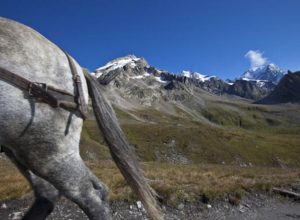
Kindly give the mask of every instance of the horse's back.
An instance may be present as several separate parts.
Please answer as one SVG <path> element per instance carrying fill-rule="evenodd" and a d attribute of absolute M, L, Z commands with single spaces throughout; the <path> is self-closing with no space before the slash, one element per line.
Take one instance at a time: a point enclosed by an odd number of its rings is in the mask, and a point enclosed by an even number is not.
<path fill-rule="evenodd" d="M 59 48 L 37 32 L 30 28 L 14 21 L 3 18 L 0 18 L 0 66 L 26 78 L 33 81 L 40 82 L 46 82 L 50 85 L 60 87 L 69 92 L 73 93 L 73 84 L 72 77 L 66 56 Z"/>
<path fill-rule="evenodd" d="M 64 90 L 74 94 L 74 88 L 72 76 L 68 61 L 63 51 L 37 32 L 30 28 L 19 23 L 0 17 L 0 66 L 31 81 L 36 82 L 45 83 L 56 88 Z M 80 134 L 82 122 L 80 118 L 74 115 L 70 122 L 70 112 L 60 108 L 51 108 L 48 104 L 36 102 L 29 98 L 27 91 L 23 91 L 5 82 L 0 80 L 0 144 L 12 145 L 15 141 L 16 144 L 29 143 L 42 140 L 48 141 L 56 139 L 66 139 L 68 135 L 70 136 L 74 135 L 75 142 L 79 141 L 78 133 Z M 76 63 L 78 73 L 82 79 L 85 98 L 87 101 L 87 87 L 80 66 Z"/>

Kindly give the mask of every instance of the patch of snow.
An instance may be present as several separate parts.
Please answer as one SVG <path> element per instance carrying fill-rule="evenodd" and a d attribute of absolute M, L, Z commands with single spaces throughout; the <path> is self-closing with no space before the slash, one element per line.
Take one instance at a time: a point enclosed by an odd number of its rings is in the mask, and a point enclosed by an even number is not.
<path fill-rule="evenodd" d="M 183 72 L 179 75 L 184 76 L 188 78 L 193 78 L 199 80 L 203 82 L 210 80 L 211 78 L 215 78 L 215 76 L 209 76 L 201 74 L 197 72 L 187 71 L 184 70 Z"/>
<path fill-rule="evenodd" d="M 265 85 L 268 81 L 269 80 L 257 80 L 246 78 L 241 78 L 242 80 L 247 81 L 255 82 L 259 87 L 264 87 Z"/>
<path fill-rule="evenodd" d="M 252 78 L 252 75 L 250 71 L 247 71 L 243 76 L 243 80 L 249 79 Z M 251 69 L 253 72 L 256 71 L 257 68 L 255 68 L 255 71 L 254 68 Z"/>
<path fill-rule="evenodd" d="M 148 77 L 152 74 L 146 73 L 142 74 L 144 75 L 133 76 L 129 78 L 136 79 L 141 79 L 147 77 Z"/>
<path fill-rule="evenodd" d="M 153 76 L 155 80 L 161 83 L 167 83 L 170 81 L 166 81 L 164 80 L 160 77 L 156 77 L 153 75 L 149 73 L 144 73 L 143 75 L 139 75 L 130 77 L 132 79 L 141 79 L 152 76 L 152 78 Z"/>
<path fill-rule="evenodd" d="M 268 80 L 256 80 L 256 84 L 260 87 L 262 87 L 260 88 L 264 87 L 267 81 Z"/>
<path fill-rule="evenodd" d="M 140 75 L 131 77 L 129 78 L 136 79 L 141 79 L 145 77 L 144 75 Z"/>
<path fill-rule="evenodd" d="M 168 81 L 165 81 L 160 78 L 162 77 L 154 77 L 158 82 L 163 83 L 168 83 Z"/>
<path fill-rule="evenodd" d="M 246 77 L 244 77 L 240 79 L 243 79 L 241 80 L 248 81 L 255 81 Z"/>
<path fill-rule="evenodd" d="M 191 73 L 192 72 L 188 71 L 183 70 L 181 74 L 183 76 L 190 78 L 191 77 Z"/>
<path fill-rule="evenodd" d="M 269 64 L 269 69 L 273 71 L 280 71 L 280 68 L 274 64 L 272 63 Z"/>
<path fill-rule="evenodd" d="M 132 62 L 129 62 L 129 66 L 132 68 L 135 68 L 136 67 L 136 63 Z"/>

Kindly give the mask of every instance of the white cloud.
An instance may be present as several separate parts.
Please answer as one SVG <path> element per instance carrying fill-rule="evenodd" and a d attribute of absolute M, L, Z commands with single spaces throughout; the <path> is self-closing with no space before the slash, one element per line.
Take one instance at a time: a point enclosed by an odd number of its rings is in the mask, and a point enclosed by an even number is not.
<path fill-rule="evenodd" d="M 245 55 L 245 57 L 249 59 L 251 66 L 251 68 L 258 68 L 266 64 L 267 62 L 267 58 L 263 57 L 263 52 L 262 54 L 259 50 L 253 51 L 255 50 L 249 50 Z"/>

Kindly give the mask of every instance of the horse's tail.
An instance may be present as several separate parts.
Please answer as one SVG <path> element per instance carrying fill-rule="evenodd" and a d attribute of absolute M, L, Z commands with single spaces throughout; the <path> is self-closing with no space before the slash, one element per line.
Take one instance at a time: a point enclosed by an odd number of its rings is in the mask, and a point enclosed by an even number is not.
<path fill-rule="evenodd" d="M 90 96 L 91 96 L 93 108 L 99 128 L 102 130 L 105 139 L 109 147 L 112 157 L 116 163 L 121 172 L 133 190 L 140 198 L 149 216 L 154 220 L 162 220 L 163 218 L 160 210 L 155 199 L 156 195 L 155 191 L 151 187 L 148 183 L 142 171 L 139 166 L 136 156 L 133 150 L 129 145 L 127 140 L 124 134 L 117 121 L 114 111 L 103 95 L 101 90 L 101 86 L 97 79 L 85 72 L 85 77 L 87 81 Z"/>

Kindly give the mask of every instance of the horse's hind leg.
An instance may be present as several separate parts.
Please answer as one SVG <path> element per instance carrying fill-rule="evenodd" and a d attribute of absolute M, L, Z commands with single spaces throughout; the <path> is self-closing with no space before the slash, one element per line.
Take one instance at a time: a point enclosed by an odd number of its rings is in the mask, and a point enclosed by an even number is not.
<path fill-rule="evenodd" d="M 59 192 L 51 184 L 44 180 L 36 176 L 30 172 L 30 174 L 31 184 L 34 190 L 35 194 L 35 200 L 33 204 L 29 210 L 24 217 L 23 220 L 29 220 L 33 219 L 38 220 L 43 220 L 53 211 L 55 204 L 59 197 Z"/>
<path fill-rule="evenodd" d="M 58 200 L 59 196 L 59 192 L 55 187 L 45 180 L 39 177 L 34 174 L 22 164 L 20 163 L 10 150 L 4 147 L 3 148 L 4 152 L 17 167 L 22 174 L 24 175 L 31 185 L 34 191 L 35 195 L 35 200 L 33 204 L 29 210 L 24 217 L 23 220 L 43 220 L 53 211 L 55 203 Z"/>
<path fill-rule="evenodd" d="M 29 170 L 30 176 L 30 181 L 35 193 L 35 200 L 33 204 L 23 219 L 24 220 L 33 220 L 31 219 L 39 220 L 43 220 L 53 211 L 55 204 L 58 199 L 60 195 L 58 190 L 55 187 L 45 180 L 35 175 L 31 172 Z"/>
<path fill-rule="evenodd" d="M 107 201 L 107 187 L 96 178 L 86 166 L 77 152 L 70 152 L 69 150 L 63 151 L 58 150 L 58 151 L 44 158 L 42 154 L 38 157 L 34 163 L 29 163 L 30 169 L 36 174 L 44 178 L 52 184 L 65 196 L 77 204 L 86 214 L 91 220 L 105 220 L 110 219 L 109 209 Z M 52 145 L 47 148 L 66 149 L 68 148 L 58 147 Z M 32 160 L 26 160 L 30 162 Z"/>

